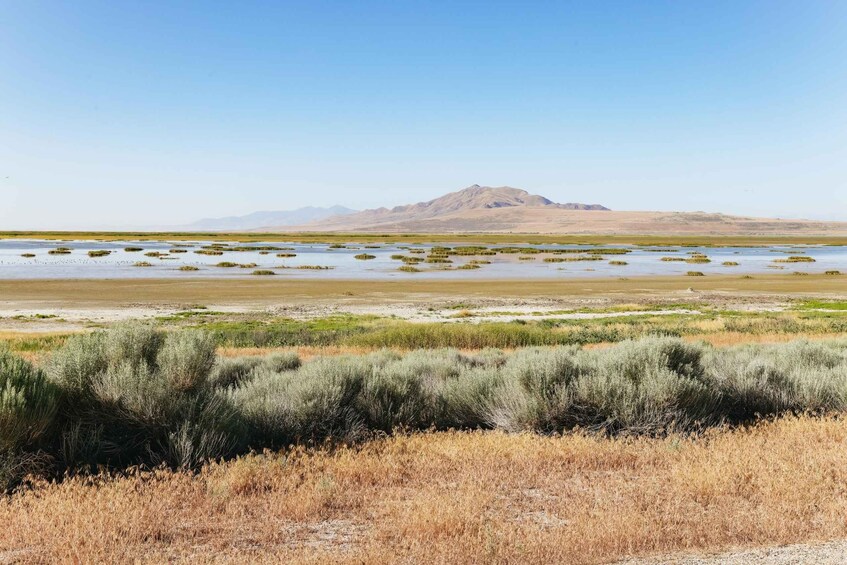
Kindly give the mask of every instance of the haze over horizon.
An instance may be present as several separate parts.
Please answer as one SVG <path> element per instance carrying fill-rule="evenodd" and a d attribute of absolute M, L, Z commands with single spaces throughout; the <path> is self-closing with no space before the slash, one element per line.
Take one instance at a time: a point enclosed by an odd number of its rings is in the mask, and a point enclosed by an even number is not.
<path fill-rule="evenodd" d="M 599 203 L 615 210 L 705 211 L 739 215 L 847 221 L 847 4 L 836 2 L 588 3 L 454 3 L 323 2 L 204 4 L 14 1 L 0 7 L 0 197 L 0 229 L 87 229 L 186 224 L 199 219 L 314 206 L 365 209 L 427 201 L 472 184 L 518 187 L 558 202 Z"/>

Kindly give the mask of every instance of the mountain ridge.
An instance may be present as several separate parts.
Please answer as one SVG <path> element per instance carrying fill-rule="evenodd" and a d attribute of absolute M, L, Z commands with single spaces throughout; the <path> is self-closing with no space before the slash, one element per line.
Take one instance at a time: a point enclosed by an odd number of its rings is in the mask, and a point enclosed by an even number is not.
<path fill-rule="evenodd" d="M 847 233 L 847 222 L 834 222 L 747 217 L 705 212 L 613 211 L 599 204 L 557 203 L 543 196 L 531 194 L 525 190 L 511 187 L 470 186 L 428 201 L 389 208 L 376 208 L 342 216 L 336 216 L 295 226 L 270 226 L 262 231 L 345 232 L 420 233 L 504 233 L 598 235 L 743 235 L 751 236 L 796 235 L 842 235 Z"/>
<path fill-rule="evenodd" d="M 269 211 L 258 211 L 239 216 L 230 216 L 214 218 L 204 218 L 188 224 L 184 229 L 197 230 L 249 230 L 270 227 L 281 227 L 314 222 L 334 216 L 341 216 L 358 212 L 358 211 L 339 205 L 328 207 L 321 207 L 309 206 L 291 210 Z"/>

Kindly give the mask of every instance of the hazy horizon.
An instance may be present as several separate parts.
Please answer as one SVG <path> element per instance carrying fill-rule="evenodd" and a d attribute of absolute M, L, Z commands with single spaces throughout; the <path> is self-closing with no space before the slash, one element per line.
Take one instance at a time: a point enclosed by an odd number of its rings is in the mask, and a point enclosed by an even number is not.
<path fill-rule="evenodd" d="M 561 202 L 599 203 L 615 210 L 702 211 L 751 216 L 847 221 L 847 4 L 834 2 L 592 3 L 439 3 L 337 2 L 205 4 L 14 1 L 3 4 L 0 42 L 0 184 L 0 229 L 106 229 L 182 225 L 204 218 L 244 215 L 256 211 L 341 206 L 360 210 L 430 200 L 473 184 L 516 187 Z"/>

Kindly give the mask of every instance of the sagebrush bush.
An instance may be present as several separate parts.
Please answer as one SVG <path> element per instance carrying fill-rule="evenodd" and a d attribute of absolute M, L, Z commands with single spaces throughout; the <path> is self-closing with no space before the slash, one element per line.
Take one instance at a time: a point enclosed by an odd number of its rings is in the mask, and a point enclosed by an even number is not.
<path fill-rule="evenodd" d="M 744 346 L 709 352 L 707 364 L 710 378 L 725 394 L 723 411 L 735 419 L 743 419 L 757 414 L 762 415 L 774 414 L 786 411 L 841 411 L 847 409 L 847 343 L 840 341 L 829 343 L 811 343 L 803 340 L 786 344 L 765 346 Z"/>
<path fill-rule="evenodd" d="M 587 350 L 574 346 L 531 347 L 508 354 L 488 348 L 470 356 L 455 349 L 417 349 L 402 355 L 386 349 L 366 355 L 326 356 L 302 364 L 297 354 L 286 352 L 254 357 L 217 358 L 213 336 L 194 330 L 166 334 L 150 326 L 130 324 L 109 331 L 71 337 L 45 364 L 45 374 L 5 350 L 0 354 L 0 456 L 14 455 L 2 461 L 25 461 L 43 453 L 53 459 L 57 471 L 82 466 L 146 464 L 197 467 L 205 461 L 255 449 L 278 448 L 296 443 L 345 442 L 399 429 L 495 428 L 515 432 L 560 433 L 577 427 L 617 434 L 662 434 L 673 431 L 689 432 L 720 423 L 740 423 L 786 412 L 847 411 L 847 341 L 753 345 L 722 349 L 669 337 L 649 337 L 625 341 L 604 349 Z M 404 339 L 431 335 L 428 327 L 422 334 L 413 329 Z"/>
<path fill-rule="evenodd" d="M 194 331 L 182 331 L 168 335 L 157 356 L 158 367 L 174 388 L 183 391 L 194 390 L 206 384 L 206 380 L 216 360 L 216 346 L 212 336 L 206 332 Z"/>
<path fill-rule="evenodd" d="M 91 465 L 111 462 L 156 464 L 162 461 L 180 466 L 202 452 L 207 458 L 226 455 L 239 438 L 240 415 L 223 396 L 218 395 L 209 380 L 216 359 L 214 340 L 205 332 L 187 331 L 166 335 L 151 326 L 139 324 L 126 324 L 109 331 L 71 338 L 48 362 L 48 374 L 66 393 L 61 408 L 56 450 L 62 460 L 69 464 L 78 463 L 80 459 Z M 210 452 L 212 444 L 222 449 L 215 453 Z M 185 444 L 190 440 L 198 442 L 192 447 Z"/>
<path fill-rule="evenodd" d="M 24 445 L 31 444 L 40 438 L 51 424 L 58 405 L 58 387 L 46 379 L 43 373 L 24 360 L 12 354 L 4 347 L 0 346 L 0 454 L 9 453 Z"/>
<path fill-rule="evenodd" d="M 292 352 L 281 352 L 265 356 L 247 356 L 232 358 L 223 358 L 218 360 L 209 375 L 209 381 L 214 387 L 223 388 L 237 386 L 245 383 L 252 378 L 254 370 L 258 369 L 273 372 L 279 372 L 297 369 L 301 363 L 299 356 Z"/>

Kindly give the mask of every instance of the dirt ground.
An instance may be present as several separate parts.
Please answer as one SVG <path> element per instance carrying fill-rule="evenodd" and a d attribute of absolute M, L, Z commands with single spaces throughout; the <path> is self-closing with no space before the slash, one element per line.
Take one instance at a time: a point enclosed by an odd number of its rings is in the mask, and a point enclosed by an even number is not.
<path fill-rule="evenodd" d="M 750 279 L 723 276 L 694 281 L 684 277 L 543 281 L 408 281 L 404 282 L 305 280 L 272 281 L 207 279 L 195 280 L 66 280 L 0 281 L 0 331 L 48 332 L 81 329 L 89 325 L 166 316 L 201 306 L 211 311 L 235 314 L 253 313 L 261 315 L 308 319 L 343 313 L 397 318 L 414 322 L 457 321 L 463 310 L 473 310 L 473 321 L 558 318 L 578 319 L 641 314 L 696 314 L 700 307 L 750 311 L 777 311 L 804 297 L 847 298 L 847 277 L 768 275 Z"/>

